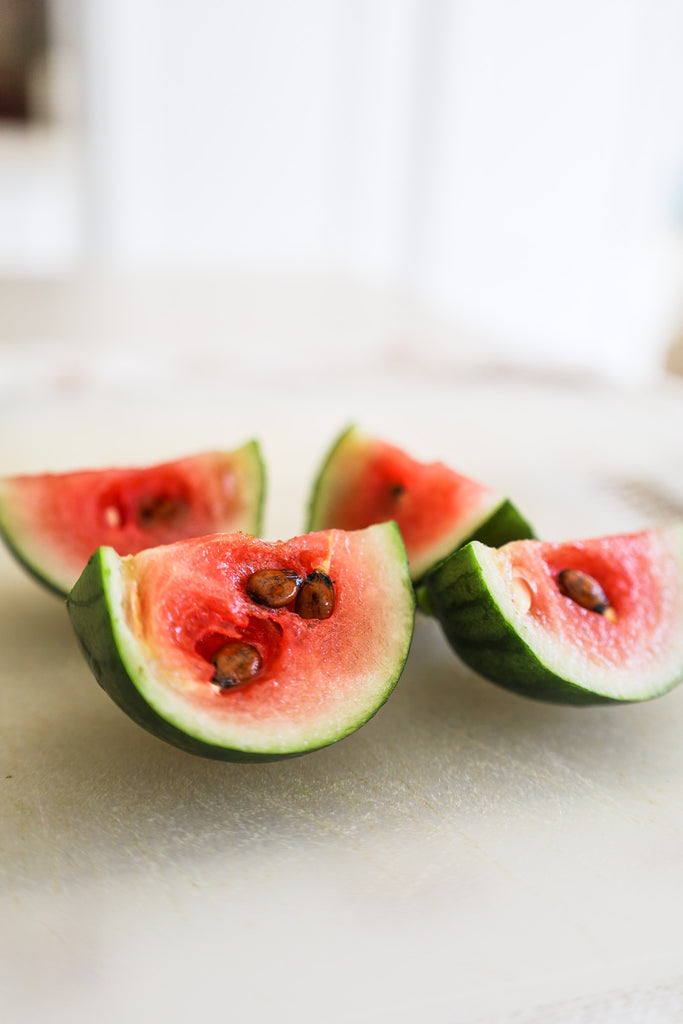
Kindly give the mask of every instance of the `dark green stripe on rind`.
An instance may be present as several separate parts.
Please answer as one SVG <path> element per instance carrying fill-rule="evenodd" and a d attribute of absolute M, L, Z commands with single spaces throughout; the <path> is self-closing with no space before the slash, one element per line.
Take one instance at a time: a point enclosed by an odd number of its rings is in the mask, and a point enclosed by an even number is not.
<path fill-rule="evenodd" d="M 67 600 L 67 608 L 78 642 L 98 683 L 131 719 L 157 737 L 190 753 L 213 759 L 243 762 L 268 762 L 296 756 L 301 752 L 282 754 L 262 754 L 229 749 L 200 740 L 173 726 L 155 712 L 143 698 L 133 683 L 121 658 L 115 639 L 111 609 L 106 594 L 106 578 L 107 570 L 101 555 L 106 549 L 100 548 L 91 558 Z"/>
<path fill-rule="evenodd" d="M 548 669 L 505 616 L 486 584 L 474 545 L 468 544 L 439 565 L 426 579 L 425 586 L 435 614 L 453 650 L 471 668 L 494 683 L 528 697 L 552 703 L 580 705 L 629 702 L 623 699 L 596 693 Z"/>

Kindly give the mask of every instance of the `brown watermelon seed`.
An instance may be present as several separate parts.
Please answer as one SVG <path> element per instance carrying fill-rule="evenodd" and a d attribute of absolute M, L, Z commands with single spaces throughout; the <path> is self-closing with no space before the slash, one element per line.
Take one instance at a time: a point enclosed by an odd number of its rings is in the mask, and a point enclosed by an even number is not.
<path fill-rule="evenodd" d="M 301 583 L 301 579 L 296 572 L 290 570 L 270 569 L 263 569 L 252 574 L 247 581 L 246 590 L 249 597 L 257 603 L 272 608 L 280 608 L 286 606 L 296 597 Z"/>
<path fill-rule="evenodd" d="M 390 494 L 393 500 L 397 501 L 404 495 L 406 491 L 406 487 L 402 484 L 398 482 L 393 482 L 395 483 L 390 484 L 389 491 L 390 489 Z"/>
<path fill-rule="evenodd" d="M 560 592 L 582 607 L 599 614 L 612 622 L 616 622 L 616 615 L 603 589 L 597 580 L 583 571 L 574 569 L 564 569 L 556 575 Z"/>
<path fill-rule="evenodd" d="M 299 616 L 305 619 L 325 619 L 330 617 L 335 607 L 336 597 L 333 582 L 328 575 L 320 571 L 314 571 L 309 574 L 301 585 L 296 601 L 295 610 Z"/>
<path fill-rule="evenodd" d="M 258 650 L 250 644 L 238 641 L 231 641 L 226 644 L 215 653 L 212 659 L 215 669 L 212 681 L 222 689 L 234 688 L 250 682 L 258 673 L 262 666 L 262 659 Z"/>
<path fill-rule="evenodd" d="M 158 495 L 142 499 L 139 503 L 137 511 L 139 525 L 152 527 L 157 524 L 170 522 L 177 519 L 186 514 L 189 509 L 188 503 L 181 498 Z"/>

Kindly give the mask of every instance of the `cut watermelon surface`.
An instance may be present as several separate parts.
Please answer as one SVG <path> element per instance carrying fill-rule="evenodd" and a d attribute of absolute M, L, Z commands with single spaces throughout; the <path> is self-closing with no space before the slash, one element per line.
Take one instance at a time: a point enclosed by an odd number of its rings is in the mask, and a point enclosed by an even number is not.
<path fill-rule="evenodd" d="M 216 532 L 241 530 L 256 534 L 260 532 L 265 483 L 264 467 L 258 443 L 253 441 L 235 450 L 208 452 L 143 468 L 117 468 L 7 477 L 0 480 L 0 532 L 10 550 L 33 575 L 51 589 L 65 596 L 78 578 L 91 554 L 100 546 L 111 546 L 121 555 L 133 554 L 147 547 Z"/>
<path fill-rule="evenodd" d="M 532 528 L 510 501 L 491 488 L 454 471 L 441 462 L 425 463 L 417 461 L 398 447 L 367 436 L 353 425 L 342 433 L 327 456 L 315 483 L 309 507 L 308 530 L 335 528 L 350 530 L 363 528 L 373 523 L 394 520 L 398 523 L 407 549 L 412 579 L 416 584 L 436 564 L 461 545 L 474 538 L 496 546 L 516 538 L 533 537 Z"/>
<path fill-rule="evenodd" d="M 411 643 L 415 603 L 403 544 L 396 524 L 388 523 L 359 532 L 326 531 L 282 542 L 268 542 L 236 533 L 183 541 L 121 558 L 110 547 L 97 550 L 68 598 L 67 607 L 80 644 L 99 683 L 134 720 L 159 737 L 191 752 L 218 759 L 264 761 L 304 753 L 337 741 L 362 725 L 384 703 L 400 675 Z"/>
<path fill-rule="evenodd" d="M 454 650 L 472 668 L 493 681 L 527 696 L 558 702 L 581 703 L 645 700 L 666 692 L 683 679 L 683 524 L 648 531 L 565 543 L 515 541 L 495 550 L 475 541 L 454 554 L 427 579 L 426 586 L 436 614 Z M 568 570 L 590 584 L 589 591 L 594 595 L 592 607 L 584 607 L 581 589 L 568 591 L 561 583 Z"/>

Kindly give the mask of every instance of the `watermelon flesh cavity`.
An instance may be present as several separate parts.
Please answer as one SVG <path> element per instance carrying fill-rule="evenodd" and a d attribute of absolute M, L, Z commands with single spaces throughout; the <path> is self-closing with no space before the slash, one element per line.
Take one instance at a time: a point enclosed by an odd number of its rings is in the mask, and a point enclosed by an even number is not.
<path fill-rule="evenodd" d="M 0 532 L 11 551 L 33 575 L 55 592 L 66 595 L 79 576 L 92 553 L 100 546 L 111 546 L 121 555 L 133 554 L 148 547 L 217 532 L 241 530 L 252 533 L 260 533 L 264 488 L 264 470 L 258 443 L 253 440 L 236 450 L 203 453 L 143 468 L 121 468 L 7 477 L 0 480 Z"/>
<path fill-rule="evenodd" d="M 134 720 L 161 738 L 196 754 L 230 760 L 269 760 L 304 753 L 339 740 L 362 725 L 387 698 L 400 675 L 409 650 L 414 621 L 414 598 L 403 544 L 395 524 L 391 523 L 352 533 L 328 530 L 283 542 L 267 542 L 238 532 L 179 542 L 121 558 L 109 547 L 95 552 L 66 602 L 78 640 L 100 684 Z M 320 613 L 327 617 L 304 617 L 296 602 L 272 608 L 250 597 L 250 581 L 263 570 L 279 570 L 303 580 L 321 573 L 334 589 L 334 605 Z M 224 690 L 213 681 L 215 654 L 236 641 L 258 652 L 260 667 L 246 684 Z"/>
<path fill-rule="evenodd" d="M 476 671 L 499 684 L 529 696 L 557 702 L 582 703 L 647 700 L 670 689 L 683 679 L 683 524 L 648 531 L 565 543 L 516 541 L 496 550 L 475 542 L 455 553 L 430 576 L 426 584 L 436 614 L 455 652 Z M 590 576 L 608 601 L 603 612 L 584 607 L 563 591 L 558 577 L 567 568 Z"/>
<path fill-rule="evenodd" d="M 495 546 L 516 538 L 533 537 L 533 531 L 511 502 L 492 489 L 456 472 L 441 462 L 420 463 L 398 447 L 365 435 L 354 426 L 342 432 L 327 456 L 314 487 L 309 509 L 308 530 L 338 528 L 348 530 L 361 529 L 371 524 L 394 519 L 399 524 L 408 555 L 412 579 L 417 584 L 432 567 L 458 547 L 475 537 Z"/>

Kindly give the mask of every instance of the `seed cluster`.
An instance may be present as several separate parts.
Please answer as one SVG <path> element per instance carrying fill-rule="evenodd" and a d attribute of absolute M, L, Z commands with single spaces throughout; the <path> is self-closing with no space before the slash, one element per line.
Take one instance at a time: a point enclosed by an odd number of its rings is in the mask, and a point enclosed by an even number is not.
<path fill-rule="evenodd" d="M 247 595 L 256 603 L 274 609 L 284 608 L 294 602 L 294 612 L 304 619 L 328 619 L 335 608 L 336 598 L 333 581 L 325 572 L 315 570 L 302 579 L 295 571 L 278 569 L 262 569 L 252 574 L 247 581 L 246 588 Z M 245 642 L 231 640 L 215 653 L 212 660 L 215 669 L 212 681 L 223 690 L 242 686 L 254 679 L 262 668 L 262 658 L 256 647 Z"/>
<path fill-rule="evenodd" d="M 319 570 L 311 572 L 303 580 L 295 571 L 276 569 L 262 569 L 249 576 L 246 586 L 247 595 L 257 603 L 275 609 L 284 607 L 295 601 L 294 611 L 301 617 L 307 619 L 326 619 L 331 615 L 335 607 L 336 599 L 333 582 L 327 574 Z"/>

